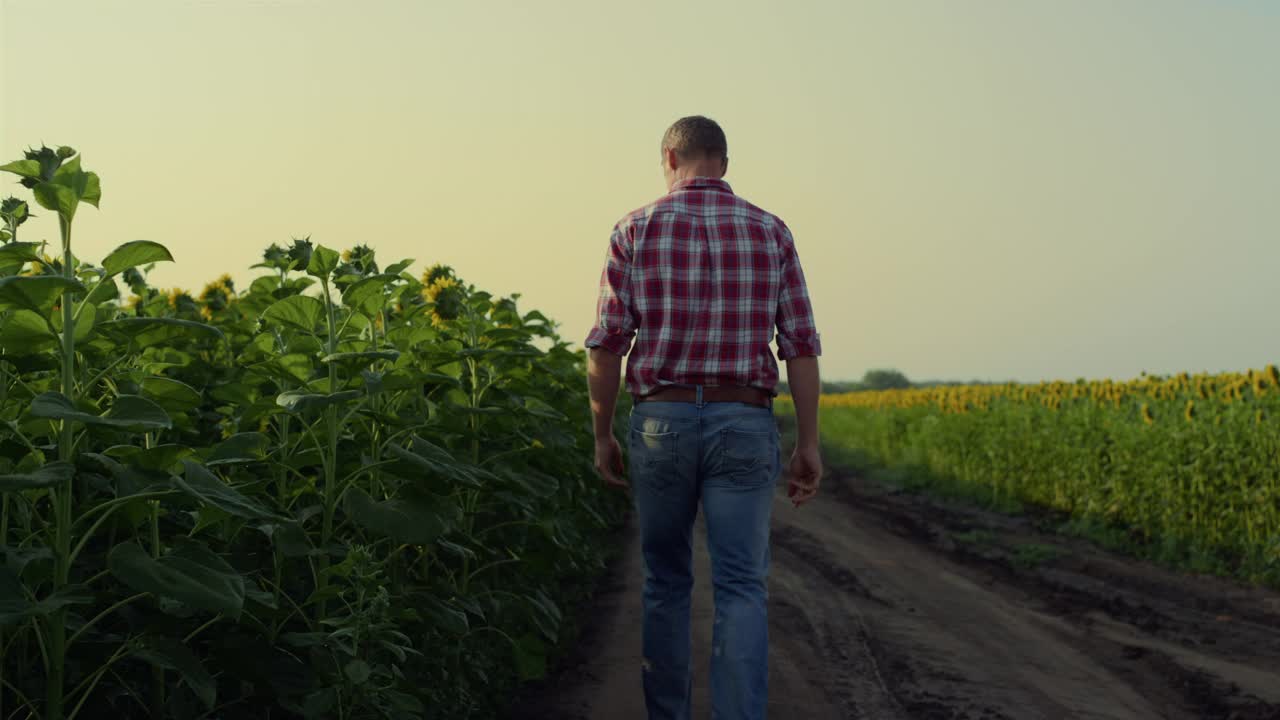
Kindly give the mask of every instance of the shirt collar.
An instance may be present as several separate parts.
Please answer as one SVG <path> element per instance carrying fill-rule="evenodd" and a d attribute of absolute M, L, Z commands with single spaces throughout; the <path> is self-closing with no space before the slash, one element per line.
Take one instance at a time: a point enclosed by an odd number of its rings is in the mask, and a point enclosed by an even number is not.
<path fill-rule="evenodd" d="M 697 176 L 692 178 L 683 179 L 675 182 L 671 188 L 671 192 L 686 189 L 704 189 L 715 190 L 725 192 L 732 194 L 732 190 L 729 183 L 721 179 L 714 178 L 707 176 Z"/>

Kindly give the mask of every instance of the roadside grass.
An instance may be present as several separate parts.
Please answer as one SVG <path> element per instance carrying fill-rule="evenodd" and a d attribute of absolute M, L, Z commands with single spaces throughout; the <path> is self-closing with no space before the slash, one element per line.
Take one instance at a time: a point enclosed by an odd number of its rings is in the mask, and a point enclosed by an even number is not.
<path fill-rule="evenodd" d="M 1052 561 L 1064 555 L 1064 551 L 1054 546 L 1036 543 L 1026 543 L 1016 546 L 1012 560 L 1014 565 L 1024 570 L 1030 570 Z"/>
<path fill-rule="evenodd" d="M 1132 528 L 1107 522 L 1097 517 L 1070 516 L 1058 510 L 1028 504 L 996 492 L 990 487 L 964 483 L 951 476 L 934 473 L 922 462 L 906 462 L 890 465 L 879 462 L 871 451 L 849 443 L 853 428 L 845 426 L 843 414 L 823 412 L 820 417 L 823 457 L 828 469 L 838 467 L 867 482 L 891 489 L 969 505 L 1007 515 L 1029 518 L 1040 531 L 1088 541 L 1100 549 L 1151 562 L 1172 570 L 1229 577 L 1242 582 L 1280 589 L 1280 573 L 1246 576 L 1225 559 L 1192 544 L 1171 538 L 1147 538 Z M 1025 568 L 1034 567 L 1062 556 L 1060 549 L 1034 543 L 1020 546 L 1014 551 L 1014 562 Z M 794 440 L 794 422 L 793 405 L 778 404 L 778 415 L 785 443 Z M 959 542 L 980 544 L 990 539 L 979 529 L 952 535 Z"/>
<path fill-rule="evenodd" d="M 997 539 L 996 535 L 989 531 L 975 528 L 967 531 L 950 533 L 950 537 L 958 543 L 973 545 L 985 545 L 994 544 Z"/>

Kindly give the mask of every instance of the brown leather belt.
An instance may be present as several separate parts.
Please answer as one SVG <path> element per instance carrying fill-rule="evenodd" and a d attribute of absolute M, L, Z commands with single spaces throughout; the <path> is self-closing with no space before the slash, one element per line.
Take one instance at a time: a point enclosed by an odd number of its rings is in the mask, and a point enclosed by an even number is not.
<path fill-rule="evenodd" d="M 702 398 L 704 402 L 741 402 L 766 407 L 772 407 L 772 395 L 761 389 L 742 386 L 703 386 Z M 696 392 L 695 388 L 677 387 L 667 387 L 636 398 L 636 402 L 657 401 L 696 402 Z"/>

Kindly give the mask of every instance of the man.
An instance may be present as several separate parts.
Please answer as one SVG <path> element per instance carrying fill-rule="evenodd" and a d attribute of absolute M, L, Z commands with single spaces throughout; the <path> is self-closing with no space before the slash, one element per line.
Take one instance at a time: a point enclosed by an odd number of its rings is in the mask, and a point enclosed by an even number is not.
<path fill-rule="evenodd" d="M 610 485 L 626 488 L 621 452 L 612 428 L 622 357 L 631 349 L 625 382 L 635 401 L 628 421 L 629 475 L 637 513 L 644 564 L 642 679 L 650 720 L 689 720 L 691 691 L 690 650 L 691 533 L 700 501 L 705 516 L 714 588 L 715 613 L 710 681 L 714 719 L 757 720 L 766 717 L 767 649 L 766 577 L 769 558 L 769 522 L 782 456 L 772 405 L 779 371 L 769 345 L 777 328 L 778 357 L 786 361 L 797 421 L 797 445 L 790 459 L 789 496 L 797 508 L 816 494 L 822 469 L 818 446 L 817 412 L 819 339 L 793 238 L 782 220 L 737 197 L 723 178 L 728 166 L 727 143 L 721 128 L 709 118 L 694 116 L 676 121 L 663 136 L 660 158 L 669 194 L 621 219 L 613 229 L 600 284 L 597 323 L 588 334 L 590 395 L 594 420 L 596 469 Z"/>

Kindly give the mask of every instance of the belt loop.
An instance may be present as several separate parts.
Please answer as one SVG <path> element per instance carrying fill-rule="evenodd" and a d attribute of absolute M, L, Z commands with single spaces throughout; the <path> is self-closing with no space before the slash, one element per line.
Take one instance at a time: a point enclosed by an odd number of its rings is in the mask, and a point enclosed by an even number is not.
<path fill-rule="evenodd" d="M 700 383 L 694 387 L 696 387 L 696 406 L 700 409 L 704 407 L 703 392 L 703 387 Z"/>

